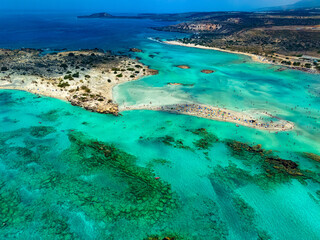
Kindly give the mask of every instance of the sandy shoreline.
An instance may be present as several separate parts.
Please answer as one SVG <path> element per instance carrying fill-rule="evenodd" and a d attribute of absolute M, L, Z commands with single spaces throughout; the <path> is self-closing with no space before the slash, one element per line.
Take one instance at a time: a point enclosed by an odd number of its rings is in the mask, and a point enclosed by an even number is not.
<path fill-rule="evenodd" d="M 235 51 L 228 50 L 219 48 L 202 46 L 189 43 L 187 44 L 176 41 L 164 41 L 163 43 L 171 45 L 174 45 L 188 47 L 196 48 L 209 50 L 213 50 L 217 51 L 230 53 L 235 54 L 239 54 L 248 56 L 252 58 L 252 60 L 262 63 L 270 63 L 270 61 L 269 61 L 263 57 L 258 55 L 247 53 Z"/>
<path fill-rule="evenodd" d="M 265 64 L 269 64 L 274 65 L 286 67 L 292 69 L 298 70 L 309 73 L 318 74 L 320 73 L 314 69 L 302 67 L 303 66 L 296 66 L 284 64 L 283 65 L 282 61 L 291 61 L 293 62 L 298 61 L 296 62 L 302 61 L 300 58 L 292 56 L 286 56 L 279 54 L 277 54 L 278 58 L 276 59 L 271 60 L 266 58 L 266 57 L 254 54 L 236 51 L 234 51 L 213 47 L 208 47 L 200 45 L 196 45 L 191 43 L 184 43 L 177 41 L 164 41 L 162 42 L 166 44 L 179 46 L 196 48 L 208 50 L 213 50 L 217 51 L 243 55 L 250 57 L 253 61 Z"/>
<path fill-rule="evenodd" d="M 0 89 L 15 90 L 26 91 L 38 95 L 46 96 L 70 102 L 73 105 L 79 106 L 94 112 L 118 114 L 118 106 L 114 101 L 113 92 L 113 88 L 118 85 L 130 81 L 134 81 L 146 76 L 157 74 L 156 70 L 149 69 L 149 67 L 141 63 L 136 59 L 132 59 L 126 56 L 113 55 L 108 52 L 102 52 L 94 50 L 90 50 L 63 52 L 41 56 L 38 51 L 33 49 L 23 50 L 12 50 L 0 49 L 0 65 L 7 66 L 5 70 L 0 72 Z"/>
<path fill-rule="evenodd" d="M 0 90 L 14 90 L 27 92 L 31 93 L 35 95 L 47 97 L 58 99 L 63 101 L 68 102 L 67 98 L 64 97 L 56 94 L 52 94 L 51 92 L 47 91 L 39 91 L 32 89 L 28 89 L 20 87 L 10 86 L 8 86 L 4 87 L 0 86 Z"/>
<path fill-rule="evenodd" d="M 122 106 L 118 109 L 121 111 L 144 110 L 160 111 L 165 112 L 176 114 L 187 115 L 199 117 L 218 121 L 235 123 L 238 127 L 240 125 L 248 127 L 262 130 L 266 130 L 274 132 L 283 131 L 289 131 L 294 129 L 294 124 L 291 122 L 279 119 L 275 121 L 266 122 L 258 118 L 256 118 L 244 112 L 238 112 L 230 110 L 212 106 L 199 104 L 172 104 L 174 105 L 154 106 L 150 105 L 130 106 Z"/>

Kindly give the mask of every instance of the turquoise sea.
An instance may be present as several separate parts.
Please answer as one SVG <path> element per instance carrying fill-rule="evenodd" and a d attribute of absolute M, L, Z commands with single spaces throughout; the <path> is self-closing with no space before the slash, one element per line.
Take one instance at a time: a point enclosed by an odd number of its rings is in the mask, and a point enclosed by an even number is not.
<path fill-rule="evenodd" d="M 124 105 L 159 104 L 194 102 L 247 111 L 260 115 L 265 111 L 277 117 L 294 122 L 296 127 L 293 131 L 274 133 L 195 117 L 150 111 L 133 111 L 123 112 L 121 117 L 93 113 L 59 100 L 36 96 L 26 92 L 6 90 L 0 92 L 0 239 L 162 239 L 166 238 L 204 240 L 219 239 L 320 239 L 320 163 L 307 157 L 306 152 L 320 155 L 320 76 L 287 69 L 279 72 L 279 66 L 256 63 L 246 56 L 163 44 L 149 39 L 158 37 L 165 39 L 184 36 L 180 34 L 153 31 L 150 27 L 166 25 L 170 23 L 138 20 L 75 19 L 76 14 L 38 13 L 1 13 L 0 18 L 0 48 L 34 47 L 50 50 L 59 49 L 101 48 L 127 52 L 130 47 L 142 48 L 143 53 L 130 54 L 152 68 L 159 70 L 159 74 L 117 86 L 113 91 L 117 102 Z M 170 82 L 185 83 L 193 86 L 168 86 Z M 213 69 L 215 73 L 207 75 L 199 72 L 204 69 Z M 189 65 L 191 69 L 179 69 L 175 65 Z M 279 165 L 279 158 L 292 161 Z"/>

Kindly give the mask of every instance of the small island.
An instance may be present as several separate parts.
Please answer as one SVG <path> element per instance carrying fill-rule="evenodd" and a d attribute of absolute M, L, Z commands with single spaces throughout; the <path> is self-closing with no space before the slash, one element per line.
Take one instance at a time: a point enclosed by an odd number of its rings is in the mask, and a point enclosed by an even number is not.
<path fill-rule="evenodd" d="M 212 70 L 208 70 L 204 69 L 205 70 L 201 70 L 202 73 L 209 74 L 216 72 Z"/>
<path fill-rule="evenodd" d="M 177 67 L 183 69 L 190 69 L 190 66 L 186 65 L 179 65 L 175 67 Z"/>
<path fill-rule="evenodd" d="M 132 48 L 131 47 L 130 52 L 144 52 L 140 49 L 136 48 Z"/>
<path fill-rule="evenodd" d="M 73 105 L 79 106 L 92 111 L 102 113 L 110 113 L 118 116 L 118 106 L 113 100 L 112 91 L 113 87 L 124 82 L 133 81 L 145 76 L 158 74 L 158 70 L 153 70 L 135 60 L 125 56 L 114 55 L 110 52 L 105 52 L 99 49 L 89 50 L 58 52 L 54 52 L 43 55 L 41 50 L 31 49 L 20 49 L 14 50 L 0 49 L 0 89 L 13 89 L 27 91 L 35 94 L 57 98 L 63 100 L 68 101 Z"/>

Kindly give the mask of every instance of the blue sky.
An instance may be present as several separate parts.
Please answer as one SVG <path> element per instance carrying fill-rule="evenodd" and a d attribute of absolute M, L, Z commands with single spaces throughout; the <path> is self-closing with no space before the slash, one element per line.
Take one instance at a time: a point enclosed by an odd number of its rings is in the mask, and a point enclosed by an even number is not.
<path fill-rule="evenodd" d="M 1 0 L 0 9 L 32 10 L 39 10 L 43 9 L 50 10 L 73 10 L 94 11 L 117 12 L 176 12 L 199 11 L 209 11 L 232 10 L 251 10 L 264 7 L 284 5 L 296 2 L 299 0 Z"/>

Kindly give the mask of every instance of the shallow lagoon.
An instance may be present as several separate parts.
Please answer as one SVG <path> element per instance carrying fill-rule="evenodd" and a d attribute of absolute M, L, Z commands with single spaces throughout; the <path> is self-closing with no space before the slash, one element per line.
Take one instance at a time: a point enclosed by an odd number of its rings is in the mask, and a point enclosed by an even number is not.
<path fill-rule="evenodd" d="M 243 56 L 203 50 L 164 45 L 147 39 L 148 34 L 138 36 L 134 36 L 136 47 L 142 48 L 145 52 L 135 55 L 142 58 L 142 62 L 160 70 L 159 75 L 120 85 L 115 91 L 118 103 L 127 104 L 169 103 L 191 101 L 222 106 L 232 109 L 255 111 L 265 109 L 272 114 L 294 122 L 298 128 L 290 132 L 272 133 L 194 117 L 147 111 L 123 112 L 123 117 L 117 117 L 92 113 L 59 100 L 42 97 L 19 91 L 0 91 L 0 171 L 2 177 L 0 183 L 1 217 L 0 239 L 142 239 L 152 236 L 161 238 L 175 236 L 179 239 L 307 239 L 320 239 L 320 189 L 319 162 L 303 157 L 300 153 L 309 152 L 320 154 L 319 113 L 319 76 L 289 70 L 277 72 L 279 67 L 255 63 Z M 269 160 L 272 155 L 299 163 L 299 170 L 289 171 Z M 259 153 L 237 148 L 234 140 L 253 145 L 261 144 L 263 149 L 272 150 L 272 153 Z M 193 87 L 167 86 L 168 82 L 192 83 Z M 201 73 L 201 69 L 212 69 L 217 72 L 208 75 Z M 181 64 L 190 65 L 191 69 L 185 70 L 174 67 Z"/>

